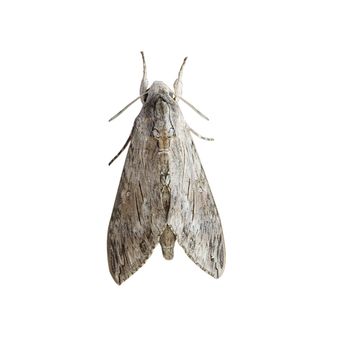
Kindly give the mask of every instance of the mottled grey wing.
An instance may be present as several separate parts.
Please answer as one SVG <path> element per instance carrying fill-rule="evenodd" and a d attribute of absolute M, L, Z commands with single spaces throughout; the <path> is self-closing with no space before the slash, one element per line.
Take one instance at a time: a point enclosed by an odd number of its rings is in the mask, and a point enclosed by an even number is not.
<path fill-rule="evenodd" d="M 147 120 L 140 115 L 135 121 L 134 127 L 131 136 L 130 144 L 126 159 L 109 225 L 107 243 L 109 267 L 112 275 L 116 283 L 120 284 L 124 281 L 140 268 L 151 254 L 158 241 L 160 229 L 159 219 L 163 216 L 161 211 L 158 220 L 152 220 L 151 208 L 156 211 L 160 201 L 157 197 L 159 191 L 153 190 L 158 186 L 157 182 L 159 178 L 155 172 L 157 167 L 152 160 L 156 159 L 156 155 L 157 149 L 154 140 L 149 137 L 149 127 Z"/>
<path fill-rule="evenodd" d="M 182 116 L 180 116 L 176 139 L 172 149 L 172 155 L 173 159 L 170 178 L 177 180 L 172 183 L 172 188 L 177 194 L 173 201 L 169 218 L 170 223 L 177 237 L 177 241 L 191 259 L 206 272 L 216 278 L 220 277 L 224 271 L 225 261 L 225 245 L 221 223 L 214 199 L 212 194 L 204 171 L 188 128 L 184 121 L 181 128 Z M 176 220 L 176 213 L 181 214 L 181 220 Z"/>

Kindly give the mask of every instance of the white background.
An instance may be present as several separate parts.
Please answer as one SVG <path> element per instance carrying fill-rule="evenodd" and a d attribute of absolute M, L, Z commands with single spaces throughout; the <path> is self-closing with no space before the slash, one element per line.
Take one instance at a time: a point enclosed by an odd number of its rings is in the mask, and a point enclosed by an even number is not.
<path fill-rule="evenodd" d="M 2 1 L 0 9 L 1 62 L 0 66 L 1 234 L 0 250 L 1 286 L 1 349 L 331 349 L 350 349 L 349 258 L 350 239 L 349 96 L 350 91 L 349 10 L 347 1 L 154 1 L 34 1 Z M 125 142 L 141 106 L 139 101 L 111 124 L 106 121 L 137 95 L 142 73 L 140 50 L 145 50 L 150 81 L 162 80 L 171 87 L 184 56 L 189 56 L 184 75 L 184 96 L 212 119 L 205 122 L 184 104 L 181 109 L 189 124 L 201 134 L 215 137 L 215 143 L 195 140 L 223 222 L 227 253 L 226 271 L 220 280 L 215 280 L 201 270 L 177 246 L 173 262 L 164 261 L 159 246 L 145 265 L 122 286 L 117 286 L 109 275 L 106 256 L 106 231 L 124 161 L 125 153 L 111 168 L 106 165 Z"/>

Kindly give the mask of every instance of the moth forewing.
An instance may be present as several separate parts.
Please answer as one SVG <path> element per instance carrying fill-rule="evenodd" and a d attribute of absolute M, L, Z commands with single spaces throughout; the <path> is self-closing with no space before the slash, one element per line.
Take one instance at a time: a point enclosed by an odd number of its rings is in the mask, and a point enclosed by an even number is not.
<path fill-rule="evenodd" d="M 182 116 L 180 110 L 177 124 L 178 136 L 173 145 L 171 153 L 172 159 L 170 177 L 174 181 L 172 190 L 177 194 L 173 196 L 171 208 L 169 214 L 168 221 L 174 229 L 178 243 L 182 246 L 188 256 L 200 267 L 214 277 L 217 278 L 221 276 L 224 270 L 225 262 L 225 246 L 221 222 L 211 190 L 201 163 L 188 127 Z"/>
<path fill-rule="evenodd" d="M 133 131 L 130 137 L 130 145 L 126 158 L 108 230 L 108 252 L 110 272 L 117 283 L 120 284 L 144 264 L 158 241 L 160 232 L 154 224 L 153 219 L 153 211 L 157 209 L 157 204 L 159 201 L 159 193 L 153 191 L 153 189 L 159 186 L 159 177 L 156 170 L 153 165 L 153 159 L 157 153 L 156 145 L 151 141 L 149 137 L 145 137 L 149 128 L 149 121 L 142 110 L 139 116 L 135 121 Z M 162 219 L 159 214 L 158 220 Z"/>

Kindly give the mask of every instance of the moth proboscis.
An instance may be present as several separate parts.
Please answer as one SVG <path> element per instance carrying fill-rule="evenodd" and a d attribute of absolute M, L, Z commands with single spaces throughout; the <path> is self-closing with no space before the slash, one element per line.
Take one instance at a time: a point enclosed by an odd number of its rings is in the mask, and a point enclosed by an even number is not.
<path fill-rule="evenodd" d="M 109 268 L 112 276 L 117 284 L 121 284 L 142 266 L 151 254 L 156 245 L 160 243 L 164 258 L 169 260 L 173 258 L 175 241 L 179 244 L 196 264 L 213 277 L 218 278 L 223 274 L 225 263 L 225 245 L 220 218 L 205 174 L 191 136 L 191 132 L 204 139 L 213 140 L 201 136 L 190 128 L 184 119 L 177 102 L 182 100 L 203 117 L 208 119 L 190 103 L 182 98 L 182 74 L 186 59 L 185 57 L 172 91 L 164 82 L 156 81 L 148 88 L 146 64 L 142 51 L 143 76 L 140 88 L 140 95 L 109 120 L 112 120 L 118 116 L 135 101 L 141 99 L 143 106 L 134 123 L 130 136 L 121 150 L 112 160 L 110 164 L 129 146 L 108 229 L 107 245 Z"/>

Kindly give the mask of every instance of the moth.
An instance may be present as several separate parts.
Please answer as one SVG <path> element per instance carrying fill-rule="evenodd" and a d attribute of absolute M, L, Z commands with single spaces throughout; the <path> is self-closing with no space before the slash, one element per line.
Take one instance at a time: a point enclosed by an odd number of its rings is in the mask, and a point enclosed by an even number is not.
<path fill-rule="evenodd" d="M 111 160 L 110 164 L 129 146 L 108 229 L 107 249 L 110 273 L 117 284 L 121 284 L 142 266 L 152 253 L 156 245 L 160 243 L 164 259 L 171 260 L 174 255 L 174 246 L 176 241 L 196 264 L 213 277 L 218 278 L 223 274 L 225 263 L 225 246 L 222 228 L 217 208 L 192 138 L 191 133 L 208 140 L 212 139 L 202 137 L 188 126 L 179 108 L 179 101 L 185 102 L 203 117 L 208 119 L 191 104 L 182 98 L 182 75 L 186 59 L 185 57 L 172 91 L 164 82 L 156 81 L 148 88 L 146 62 L 142 51 L 143 75 L 140 88 L 140 95 L 113 117 L 110 121 L 118 116 L 135 101 L 141 99 L 143 106 L 135 121 L 130 135 L 119 153 Z"/>

